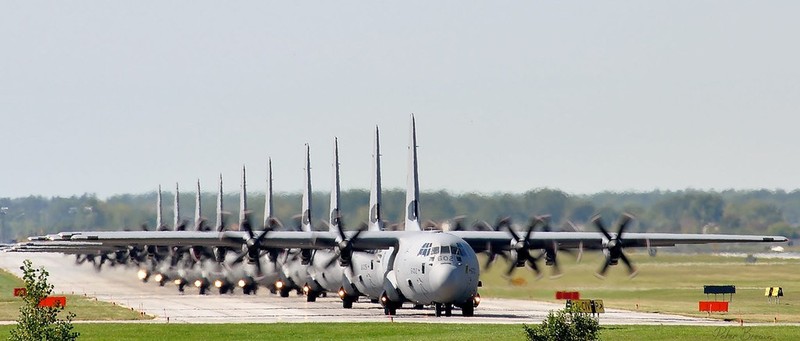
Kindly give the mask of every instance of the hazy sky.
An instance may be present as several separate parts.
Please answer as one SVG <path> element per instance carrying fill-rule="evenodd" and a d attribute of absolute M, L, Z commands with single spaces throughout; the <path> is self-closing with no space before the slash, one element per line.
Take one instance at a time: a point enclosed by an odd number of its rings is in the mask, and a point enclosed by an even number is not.
<path fill-rule="evenodd" d="M 342 189 L 369 187 L 373 127 L 381 127 L 385 187 L 404 187 L 410 113 L 417 115 L 421 190 L 520 192 L 539 187 L 558 188 L 574 194 L 607 190 L 800 188 L 800 46 L 798 42 L 800 1 L 589 1 L 583 2 L 365 1 L 173 1 L 5 1 L 0 4 L 0 196 L 142 193 L 179 182 L 189 192 L 198 177 L 213 192 L 218 173 L 224 173 L 228 193 L 238 191 L 240 167 L 247 164 L 250 190 L 264 191 L 267 157 L 272 156 L 277 190 L 298 192 L 302 186 L 304 142 L 311 145 L 314 189 L 330 190 L 333 137 L 340 139 Z"/>

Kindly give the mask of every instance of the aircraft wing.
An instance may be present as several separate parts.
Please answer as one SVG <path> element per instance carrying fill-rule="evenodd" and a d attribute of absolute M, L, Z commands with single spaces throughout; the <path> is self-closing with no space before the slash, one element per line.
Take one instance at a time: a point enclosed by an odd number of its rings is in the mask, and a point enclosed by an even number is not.
<path fill-rule="evenodd" d="M 712 234 L 683 234 L 661 233 L 624 233 L 622 243 L 624 247 L 673 246 L 679 244 L 739 243 L 768 242 L 787 242 L 788 238 L 780 236 L 736 235 Z M 532 249 L 541 249 L 551 246 L 555 243 L 559 248 L 576 249 L 582 247 L 588 249 L 602 249 L 608 240 L 599 232 L 534 232 L 529 239 Z M 514 242 L 513 238 L 508 232 L 498 231 L 453 231 L 448 232 L 463 239 L 477 252 L 486 251 L 491 244 L 491 250 L 510 250 Z M 612 238 L 616 238 L 616 234 L 611 234 Z"/>
<path fill-rule="evenodd" d="M 111 251 L 131 246 L 189 246 L 226 247 L 238 249 L 249 241 L 250 235 L 244 231 L 205 232 L 201 231 L 113 231 L 111 232 L 68 232 L 40 237 L 32 237 L 30 242 L 18 244 L 9 251 L 57 252 L 72 251 L 67 253 L 83 251 Z M 506 231 L 453 231 L 449 232 L 417 231 L 363 231 L 351 242 L 354 249 L 384 249 L 397 246 L 400 239 L 410 233 L 448 233 L 463 238 L 477 253 L 489 249 L 499 251 L 512 249 L 515 239 Z M 680 244 L 787 242 L 787 238 L 779 236 L 704 234 L 641 233 L 625 233 L 621 242 L 625 247 L 672 246 Z M 333 248 L 340 240 L 336 232 L 304 231 L 269 231 L 260 243 L 261 249 L 276 248 L 295 248 L 318 249 Z M 560 248 L 575 249 L 579 248 L 594 249 L 602 249 L 608 240 L 599 232 L 535 232 L 528 238 L 532 249 L 542 249 L 556 244 Z M 345 235 L 350 239 L 356 231 L 346 231 Z M 612 238 L 616 238 L 616 234 L 611 234 Z M 255 235 L 262 233 L 255 230 Z"/>

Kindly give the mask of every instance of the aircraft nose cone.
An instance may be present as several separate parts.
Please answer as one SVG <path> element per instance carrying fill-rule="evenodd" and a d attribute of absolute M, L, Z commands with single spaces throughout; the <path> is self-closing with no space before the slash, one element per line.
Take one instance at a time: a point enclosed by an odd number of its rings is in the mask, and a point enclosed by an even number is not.
<path fill-rule="evenodd" d="M 438 264 L 432 270 L 430 281 L 431 288 L 434 294 L 432 298 L 434 302 L 445 303 L 450 303 L 463 300 L 468 295 L 466 274 L 463 269 L 453 265 L 447 264 Z"/>

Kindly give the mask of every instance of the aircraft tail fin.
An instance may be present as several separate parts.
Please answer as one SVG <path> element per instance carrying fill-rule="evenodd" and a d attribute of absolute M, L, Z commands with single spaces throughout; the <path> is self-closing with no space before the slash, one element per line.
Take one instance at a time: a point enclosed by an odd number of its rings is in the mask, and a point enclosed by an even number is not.
<path fill-rule="evenodd" d="M 417 150 L 416 136 L 415 119 L 412 113 L 411 118 L 410 138 L 408 160 L 408 173 L 406 193 L 405 231 L 421 231 L 419 219 L 419 192 L 418 173 Z"/>
<path fill-rule="evenodd" d="M 224 229 L 223 214 L 223 180 L 222 175 L 220 172 L 219 181 L 219 186 L 217 199 L 216 216 L 216 222 L 215 227 L 217 231 L 221 231 Z"/>
<path fill-rule="evenodd" d="M 160 229 L 163 225 L 163 213 L 162 198 L 162 194 L 161 185 L 158 186 L 156 209 L 156 230 Z"/>
<path fill-rule="evenodd" d="M 247 204 L 246 181 L 246 169 L 243 164 L 242 171 L 242 176 L 240 196 L 240 202 L 239 219 L 240 229 L 242 224 L 247 217 Z"/>
<path fill-rule="evenodd" d="M 311 218 L 312 203 L 312 199 L 310 161 L 310 146 L 306 144 L 307 153 L 306 157 L 306 161 L 304 179 L 304 184 L 302 200 L 301 229 L 304 231 L 312 231 L 313 229 Z"/>
<path fill-rule="evenodd" d="M 174 215 L 173 228 L 174 230 L 178 230 L 181 222 L 180 214 L 179 197 L 179 185 L 180 184 L 176 183 L 176 188 L 174 200 Z"/>
<path fill-rule="evenodd" d="M 195 220 L 194 222 L 195 230 L 200 230 L 201 226 L 201 196 L 200 181 L 198 178 L 197 183 L 196 193 L 195 200 Z"/>
<path fill-rule="evenodd" d="M 380 151 L 379 130 L 376 125 L 375 137 L 373 149 L 372 176 L 369 208 L 370 206 L 368 230 L 373 231 L 380 231 L 384 229 L 384 225 L 382 219 L 381 204 L 382 206 L 381 190 Z"/>
<path fill-rule="evenodd" d="M 329 231 L 336 232 L 340 226 L 340 202 L 339 198 L 340 192 L 339 160 L 338 147 L 338 138 L 335 138 L 334 159 L 332 167 L 333 169 L 333 185 L 331 190 L 330 203 L 330 210 Z"/>
<path fill-rule="evenodd" d="M 274 213 L 273 192 L 273 182 L 272 165 L 271 158 L 269 158 L 267 188 L 265 201 L 264 214 L 263 226 L 269 226 L 269 219 L 273 217 Z"/>

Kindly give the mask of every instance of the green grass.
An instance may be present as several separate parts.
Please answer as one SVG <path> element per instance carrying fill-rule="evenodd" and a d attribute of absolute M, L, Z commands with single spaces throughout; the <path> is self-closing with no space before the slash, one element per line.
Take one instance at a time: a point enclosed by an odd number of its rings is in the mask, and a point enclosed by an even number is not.
<path fill-rule="evenodd" d="M 81 340 L 254 340 L 259 339 L 282 340 L 350 340 L 354 339 L 385 340 L 524 340 L 525 336 L 521 325 L 473 324 L 381 323 L 303 323 L 243 324 L 106 324 L 76 324 L 76 330 L 81 333 Z M 615 326 L 601 329 L 601 338 L 607 340 L 670 340 L 691 339 L 695 341 L 708 340 L 794 340 L 800 332 L 800 327 L 775 326 L 741 327 L 649 326 Z M 0 326 L 0 336 L 7 335 L 12 326 Z"/>
<path fill-rule="evenodd" d="M 585 254 L 581 263 L 576 265 L 572 256 L 562 255 L 560 264 L 564 275 L 556 279 L 549 279 L 550 269 L 544 268 L 545 277 L 537 280 L 531 270 L 517 269 L 513 276 L 519 285 L 510 285 L 504 274 L 509 266 L 500 260 L 481 275 L 483 286 L 480 290 L 481 296 L 541 300 L 555 302 L 555 290 L 580 291 L 581 297 L 603 299 L 606 307 L 649 312 L 667 312 L 690 316 L 709 316 L 698 311 L 698 301 L 715 299 L 703 294 L 703 285 L 726 284 L 736 285 L 736 291 L 728 313 L 713 313 L 711 317 L 722 319 L 743 319 L 747 322 L 800 322 L 800 270 L 800 260 L 759 259 L 756 264 L 746 264 L 742 258 L 707 255 L 680 255 L 663 253 L 651 258 L 644 253 L 633 253 L 628 255 L 640 271 L 637 277 L 629 279 L 623 265 L 611 268 L 604 281 L 593 276 L 603 259 L 599 253 Z M 770 286 L 782 286 L 786 296 L 782 298 L 780 304 L 768 304 L 763 290 Z"/>
<path fill-rule="evenodd" d="M 151 319 L 152 316 L 143 316 L 138 312 L 109 303 L 95 300 L 95 298 L 75 295 L 63 295 L 67 297 L 67 307 L 64 311 L 76 313 L 76 320 L 99 320 L 103 321 L 118 320 L 130 320 Z M 13 288 L 24 286 L 23 280 L 4 270 L 0 269 L 0 321 L 12 321 L 16 320 L 19 314 L 19 308 L 21 305 L 21 299 L 13 296 Z"/>

